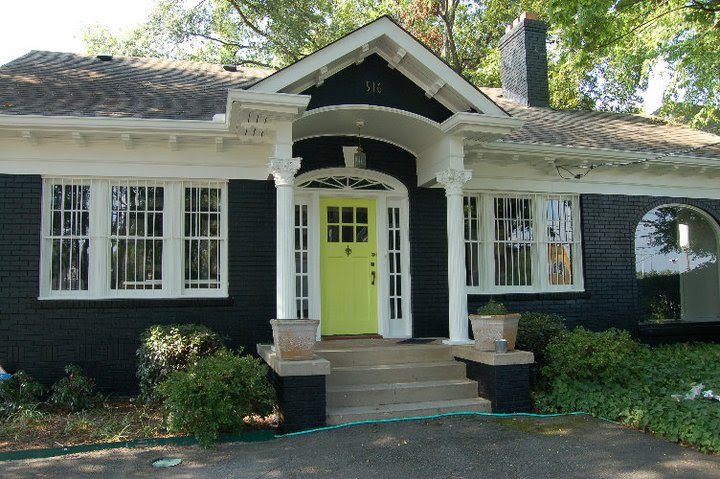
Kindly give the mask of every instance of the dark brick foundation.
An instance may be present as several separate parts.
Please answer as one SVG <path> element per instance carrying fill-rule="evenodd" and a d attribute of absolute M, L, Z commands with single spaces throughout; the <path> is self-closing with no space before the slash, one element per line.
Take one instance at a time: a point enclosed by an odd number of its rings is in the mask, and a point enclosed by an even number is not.
<path fill-rule="evenodd" d="M 466 364 L 468 378 L 478 382 L 478 395 L 491 401 L 493 412 L 498 413 L 531 412 L 532 408 L 530 380 L 530 364 L 495 366 L 460 358 L 455 358 Z"/>
<path fill-rule="evenodd" d="M 324 375 L 304 376 L 292 376 L 282 377 L 270 369 L 270 375 L 271 381 L 276 389 L 279 411 L 281 416 L 280 433 L 288 433 L 326 426 L 326 387 Z"/>

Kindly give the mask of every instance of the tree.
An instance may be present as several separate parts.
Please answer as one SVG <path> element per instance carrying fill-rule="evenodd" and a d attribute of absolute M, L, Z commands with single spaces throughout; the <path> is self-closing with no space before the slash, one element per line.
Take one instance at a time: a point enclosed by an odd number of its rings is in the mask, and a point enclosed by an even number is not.
<path fill-rule="evenodd" d="M 158 0 L 146 22 L 138 28 L 115 36 L 104 27 L 96 26 L 85 31 L 84 39 L 89 54 L 104 52 L 127 55 L 159 57 L 280 68 L 293 62 L 382 15 L 391 16 L 461 73 L 488 86 L 499 86 L 499 58 L 495 47 L 504 27 L 524 10 L 533 6 L 538 0 L 521 0 L 513 2 L 478 2 L 471 0 L 292 0 Z"/>
<path fill-rule="evenodd" d="M 554 42 L 554 59 L 551 76 L 554 106 L 568 108 L 587 108 L 617 111 L 636 111 L 640 102 L 639 91 L 646 88 L 651 69 L 660 62 L 667 62 L 672 80 L 665 94 L 665 104 L 659 113 L 670 119 L 684 120 L 693 126 L 720 132 L 717 126 L 720 120 L 720 55 L 715 54 L 720 50 L 720 0 L 548 0 L 545 4 L 545 18 L 551 23 Z"/>
<path fill-rule="evenodd" d="M 389 15 L 462 74 L 478 85 L 500 87 L 498 41 L 507 25 L 523 11 L 533 11 L 550 24 L 550 63 L 551 105 L 557 108 L 606 110 L 624 112 L 638 112 L 652 68 L 662 62 L 667 63 L 672 79 L 659 115 L 720 133 L 720 54 L 720 0 L 335 0 L 159 0 L 145 24 L 118 37 L 99 26 L 85 32 L 85 39 L 89 53 L 107 52 L 119 54 L 163 57 L 276 68 L 286 66 L 381 15 Z"/>

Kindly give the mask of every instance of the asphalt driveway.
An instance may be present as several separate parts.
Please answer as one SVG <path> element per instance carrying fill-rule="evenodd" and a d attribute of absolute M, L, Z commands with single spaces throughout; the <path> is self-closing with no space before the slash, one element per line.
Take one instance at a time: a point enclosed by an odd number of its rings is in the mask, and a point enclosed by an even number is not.
<path fill-rule="evenodd" d="M 222 444 L 216 450 L 206 451 L 196 446 L 119 449 L 51 458 L 0 463 L 0 478 L 58 477 L 147 478 L 393 478 L 648 478 L 720 478 L 720 456 L 709 456 L 655 438 L 586 416 L 551 418 L 499 418 L 464 416 L 437 419 L 362 425 L 272 440 L 267 442 Z M 178 457 L 184 461 L 178 466 L 167 469 L 154 469 L 151 461 L 161 457 Z"/>

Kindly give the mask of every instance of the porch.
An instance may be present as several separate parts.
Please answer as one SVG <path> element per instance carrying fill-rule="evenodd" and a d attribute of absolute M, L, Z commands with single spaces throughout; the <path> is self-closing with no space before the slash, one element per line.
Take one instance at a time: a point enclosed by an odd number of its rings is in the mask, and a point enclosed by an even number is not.
<path fill-rule="evenodd" d="M 278 394 L 278 400 L 283 418 L 283 429 L 287 432 L 357 421 L 433 415 L 456 412 L 518 412 L 531 410 L 529 368 L 533 361 L 532 352 L 516 351 L 500 354 L 478 351 L 468 345 L 448 345 L 439 338 L 420 339 L 363 339 L 325 340 L 317 342 L 315 358 L 307 361 L 280 361 L 268 344 L 259 344 L 256 350 L 272 369 L 271 376 Z"/>

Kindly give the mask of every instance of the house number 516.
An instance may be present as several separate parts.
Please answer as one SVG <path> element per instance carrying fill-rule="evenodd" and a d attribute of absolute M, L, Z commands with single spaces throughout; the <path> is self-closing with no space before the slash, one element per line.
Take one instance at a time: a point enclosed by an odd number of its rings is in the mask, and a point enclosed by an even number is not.
<path fill-rule="evenodd" d="M 366 91 L 367 93 L 376 94 L 381 94 L 382 92 L 382 82 L 368 81 L 366 81 Z"/>

